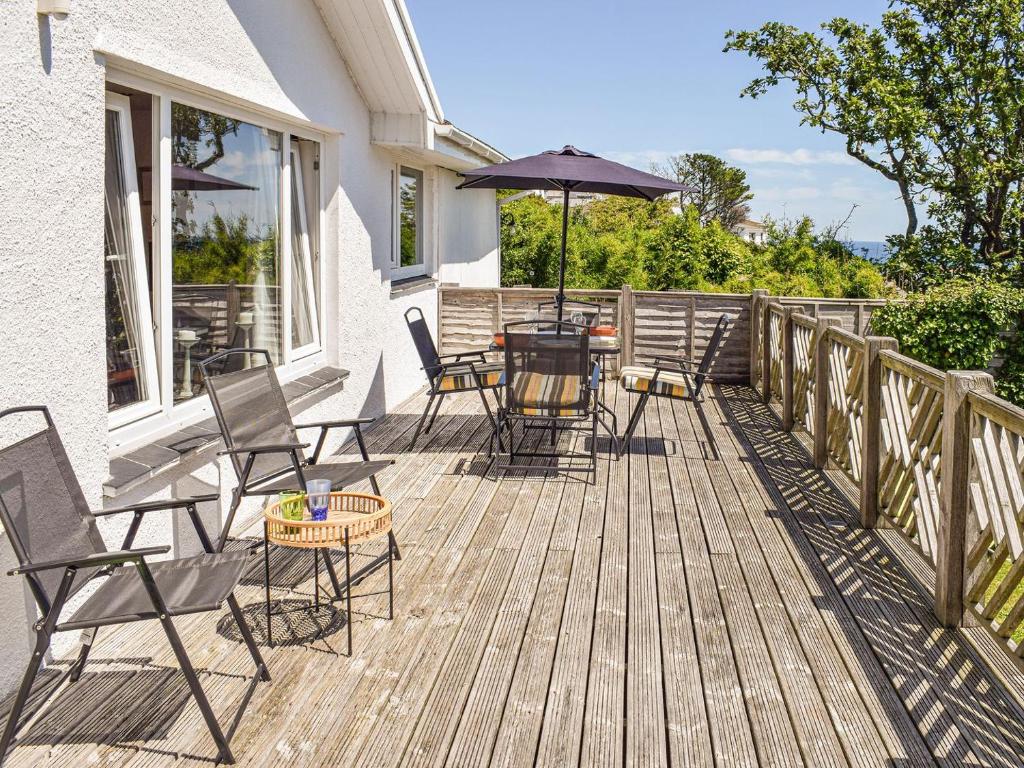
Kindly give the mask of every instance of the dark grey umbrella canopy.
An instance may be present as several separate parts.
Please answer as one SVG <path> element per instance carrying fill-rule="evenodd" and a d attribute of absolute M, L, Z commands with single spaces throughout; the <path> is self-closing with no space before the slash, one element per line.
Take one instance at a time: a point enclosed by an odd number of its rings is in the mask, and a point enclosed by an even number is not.
<path fill-rule="evenodd" d="M 558 190 L 563 192 L 562 236 L 558 291 L 556 298 L 558 305 L 558 321 L 562 320 L 563 312 L 569 197 L 571 192 L 596 193 L 640 198 L 651 201 L 666 193 L 694 191 L 689 187 L 597 156 L 566 144 L 562 150 L 550 150 L 540 154 L 464 172 L 465 180 L 457 189 L 489 188 L 493 189 Z"/>
<path fill-rule="evenodd" d="M 642 198 L 650 201 L 669 192 L 691 191 L 689 187 L 600 157 L 568 145 L 561 150 L 550 150 L 540 154 L 464 172 L 465 181 L 457 188 L 496 188 L 554 190 L 606 194 Z"/>

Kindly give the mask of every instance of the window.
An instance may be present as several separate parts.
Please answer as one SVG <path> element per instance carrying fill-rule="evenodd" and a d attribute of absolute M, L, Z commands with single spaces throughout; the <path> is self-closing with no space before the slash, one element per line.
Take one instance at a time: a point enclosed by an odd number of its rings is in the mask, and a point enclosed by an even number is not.
<path fill-rule="evenodd" d="M 399 278 L 426 273 L 423 252 L 423 171 L 401 166 L 397 176 L 395 227 L 397 231 L 392 277 Z"/>
<path fill-rule="evenodd" d="M 274 364 L 282 362 L 281 274 L 279 234 L 282 133 L 178 103 L 172 103 L 172 163 L 171 172 L 172 216 L 172 337 L 174 344 L 174 400 L 189 399 L 202 391 L 201 375 L 194 362 L 229 348 L 248 347 L 268 350 Z"/>
<path fill-rule="evenodd" d="M 167 86 L 150 88 L 134 76 L 120 75 L 108 85 L 106 129 L 105 252 L 108 395 L 111 427 L 119 428 L 114 444 L 137 440 L 153 428 L 146 416 L 161 414 L 176 420 L 201 412 L 202 402 L 189 406 L 203 391 L 199 362 L 228 348 L 244 346 L 268 350 L 274 364 L 287 365 L 321 350 L 320 275 L 321 212 L 320 141 L 293 133 L 287 124 L 263 125 L 264 120 L 233 109 L 222 112 L 216 103 Z M 230 366 L 257 364 L 253 360 L 231 359 Z"/>
<path fill-rule="evenodd" d="M 106 346 L 108 389 L 108 406 L 112 425 L 121 424 L 155 410 L 159 404 L 152 319 L 134 146 L 131 101 L 126 95 L 111 93 L 107 95 L 105 119 L 105 164 L 104 269 L 106 288 Z"/>

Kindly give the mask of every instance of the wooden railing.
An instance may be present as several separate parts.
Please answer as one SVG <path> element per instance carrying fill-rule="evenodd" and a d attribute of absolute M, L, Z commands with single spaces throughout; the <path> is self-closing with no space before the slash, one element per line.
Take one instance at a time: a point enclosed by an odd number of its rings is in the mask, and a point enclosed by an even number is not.
<path fill-rule="evenodd" d="M 760 295 L 752 298 L 756 343 L 752 345 L 751 370 L 765 402 L 779 401 L 783 429 L 804 431 L 811 437 L 814 466 L 841 471 L 858 489 L 860 525 L 891 529 L 898 531 L 935 569 L 934 611 L 945 626 L 958 626 L 970 615 L 989 628 L 1004 649 L 1018 660 L 1024 653 L 1024 411 L 993 395 L 993 378 L 986 372 L 942 372 L 900 354 L 894 339 L 852 333 L 825 316 L 809 317 L 797 308 Z"/>

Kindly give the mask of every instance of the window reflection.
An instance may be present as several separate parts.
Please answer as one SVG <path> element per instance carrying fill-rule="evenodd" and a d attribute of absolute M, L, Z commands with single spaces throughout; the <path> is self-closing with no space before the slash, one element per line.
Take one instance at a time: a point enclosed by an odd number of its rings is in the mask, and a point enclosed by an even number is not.
<path fill-rule="evenodd" d="M 172 106 L 172 225 L 174 397 L 177 402 L 201 393 L 201 377 L 195 363 L 224 349 L 244 346 L 268 350 L 275 365 L 281 358 L 280 248 L 278 227 L 282 156 L 282 134 L 255 125 L 174 102 Z M 227 363 L 234 368 L 251 362 L 234 356 Z"/>

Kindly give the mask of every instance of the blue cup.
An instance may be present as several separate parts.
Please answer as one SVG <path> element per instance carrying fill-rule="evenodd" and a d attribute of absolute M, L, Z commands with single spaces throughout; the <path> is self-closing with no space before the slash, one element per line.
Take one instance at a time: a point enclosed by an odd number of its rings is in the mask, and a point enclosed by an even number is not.
<path fill-rule="evenodd" d="M 306 481 L 306 489 L 311 511 L 311 516 L 314 521 L 322 521 L 326 520 L 329 507 L 329 503 L 331 488 L 331 484 L 330 480 L 324 479 Z"/>

